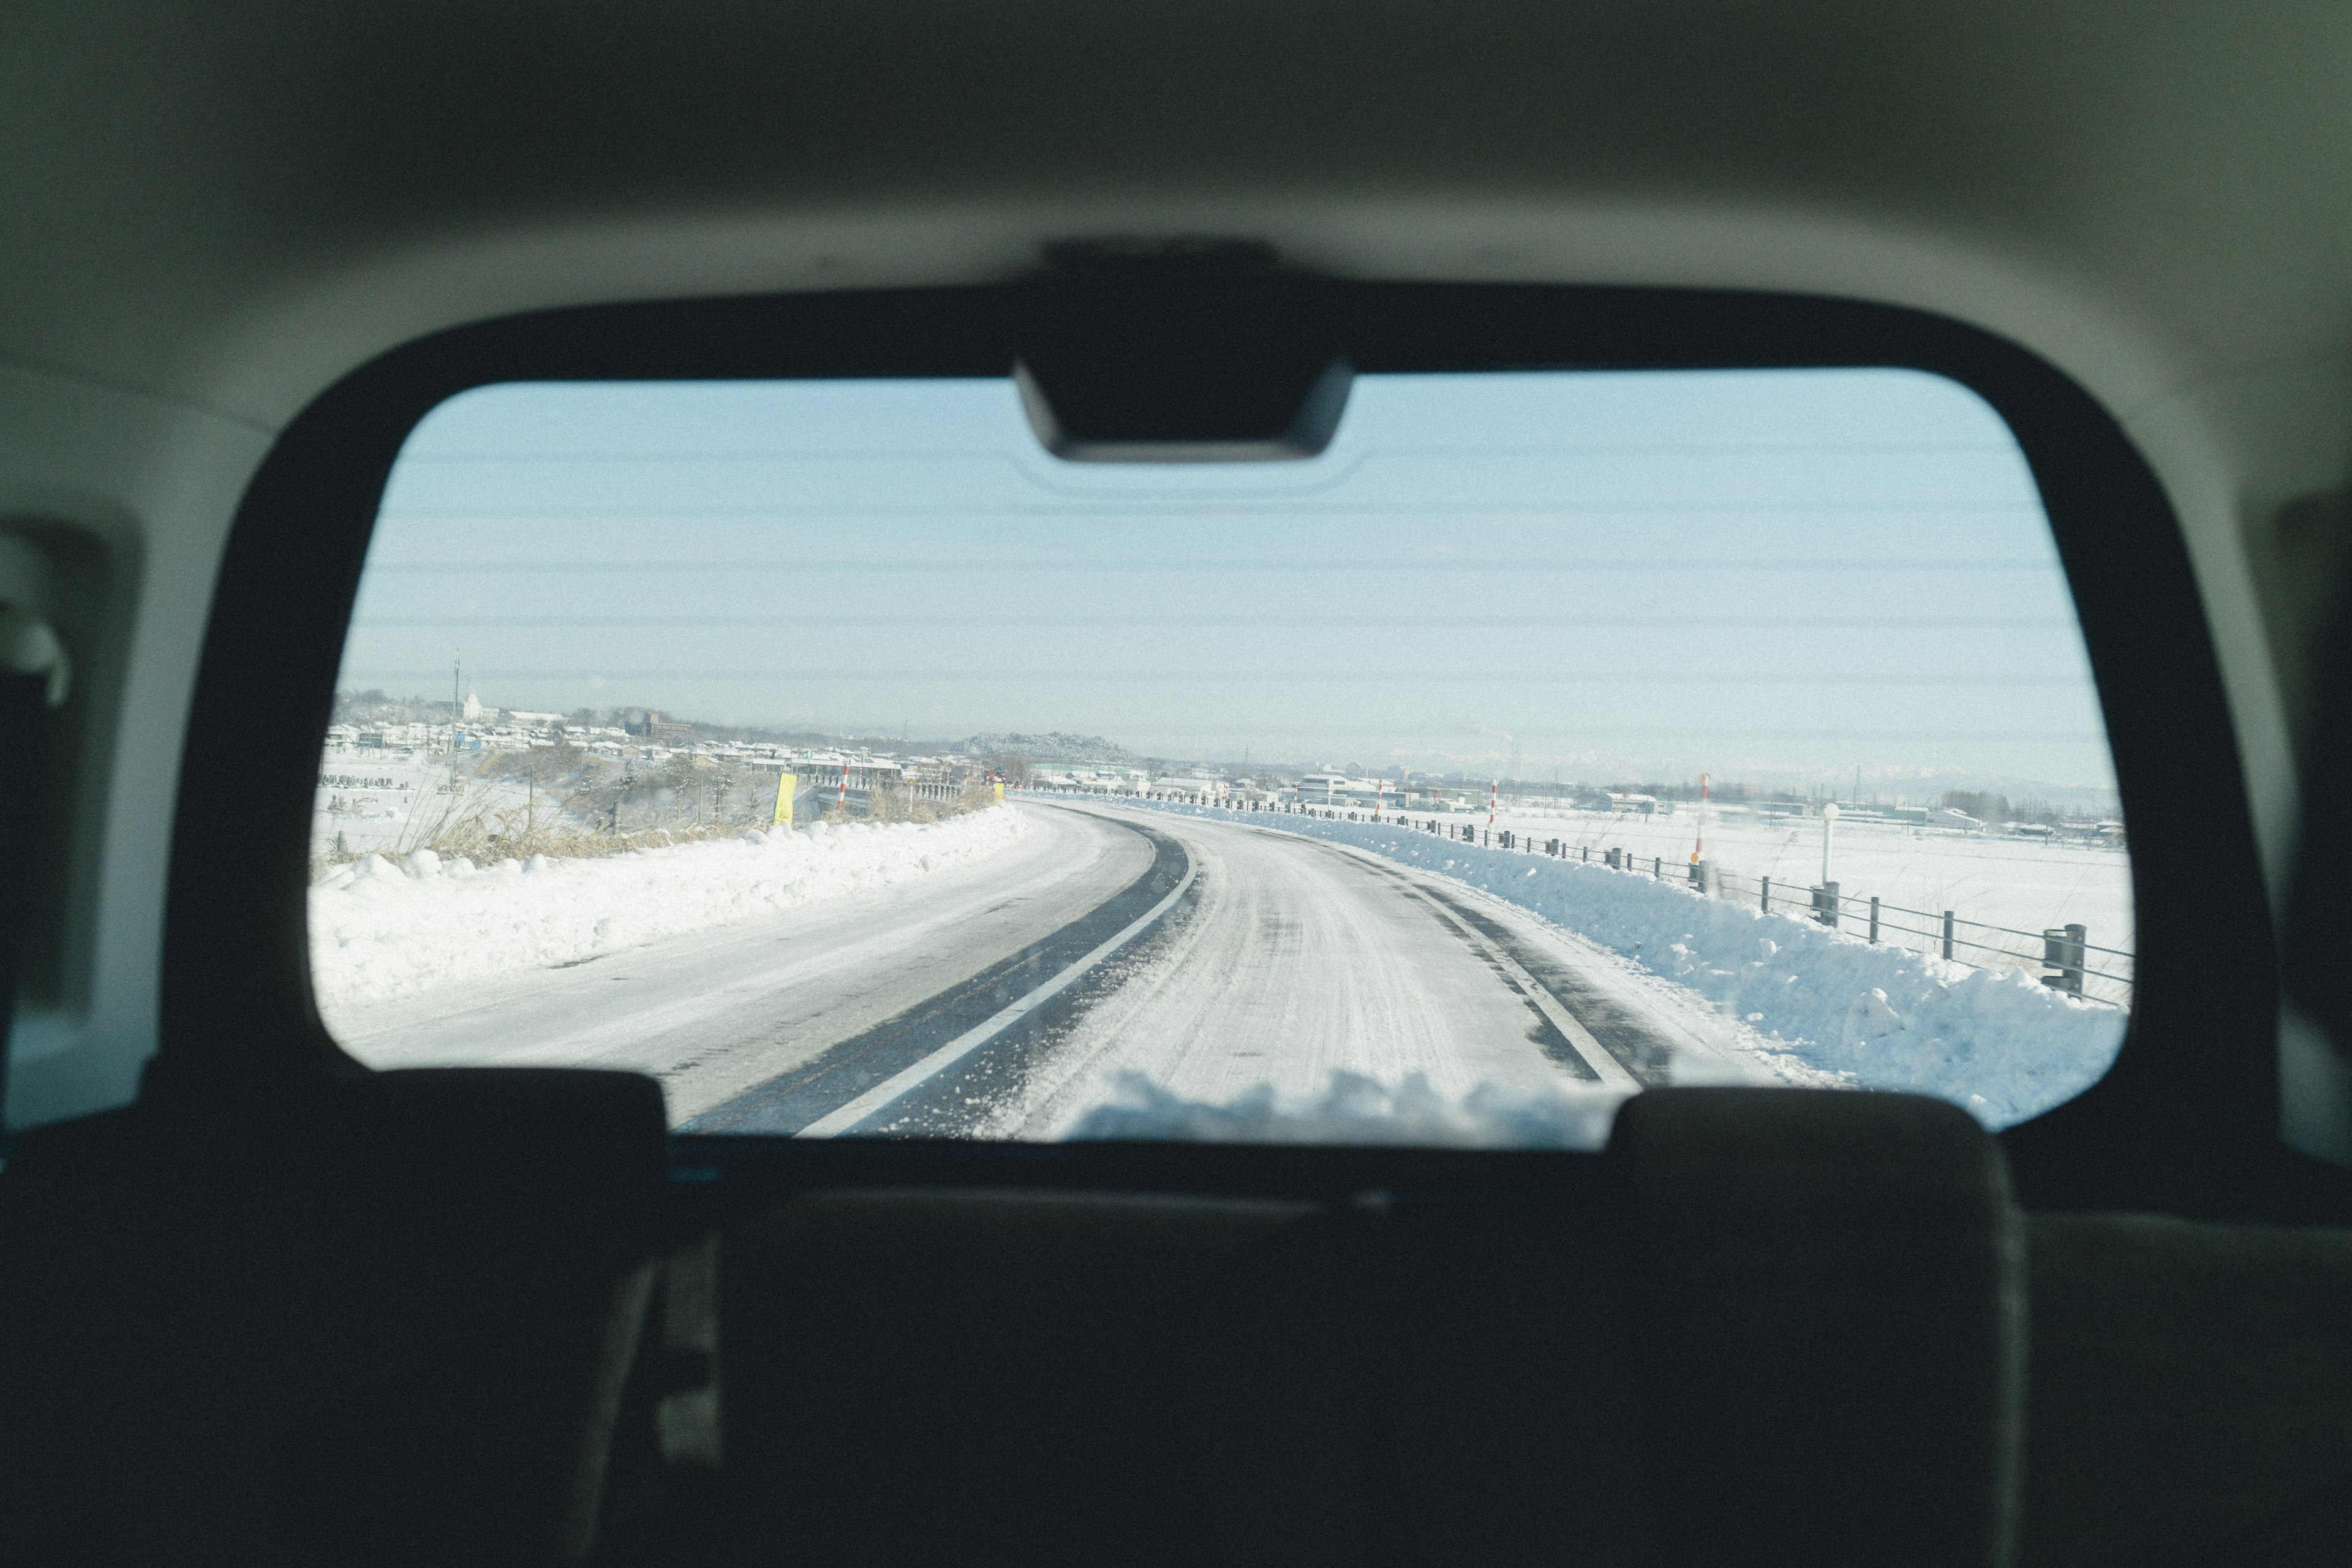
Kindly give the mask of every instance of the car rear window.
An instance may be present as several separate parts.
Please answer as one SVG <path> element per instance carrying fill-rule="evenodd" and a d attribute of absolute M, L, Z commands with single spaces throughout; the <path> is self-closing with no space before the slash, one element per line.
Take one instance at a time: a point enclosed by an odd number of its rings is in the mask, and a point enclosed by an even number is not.
<path fill-rule="evenodd" d="M 313 987 L 328 1026 L 367 1064 L 568 1064 L 653 1073 L 681 1130 L 804 1137 L 1156 1138 L 1589 1147 L 1623 1096 L 1656 1083 L 1755 1082 L 1927 1091 L 2005 1126 L 2074 1096 L 2113 1061 L 2132 1001 L 2130 856 L 2082 634 L 2034 480 L 2006 425 L 1972 392 L 1922 372 L 1853 370 L 1359 375 L 1328 449 L 1295 461 L 1071 463 L 1042 447 L 1012 379 L 501 384 L 449 399 L 407 441 L 382 502 L 320 762 L 309 899 Z"/>

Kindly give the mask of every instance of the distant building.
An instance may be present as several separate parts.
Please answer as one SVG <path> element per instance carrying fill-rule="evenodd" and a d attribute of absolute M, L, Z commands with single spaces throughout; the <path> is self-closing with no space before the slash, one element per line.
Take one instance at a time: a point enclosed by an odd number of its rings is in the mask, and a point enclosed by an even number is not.
<path fill-rule="evenodd" d="M 1661 803 L 1657 797 L 1648 795 L 1591 790 L 1581 795 L 1575 803 L 1578 809 L 1631 815 L 1672 815 L 1672 803 Z"/>
<path fill-rule="evenodd" d="M 625 726 L 627 733 L 662 743 L 675 745 L 689 742 L 693 737 L 693 725 L 688 722 L 666 720 L 656 711 L 647 710 L 643 723 Z"/>

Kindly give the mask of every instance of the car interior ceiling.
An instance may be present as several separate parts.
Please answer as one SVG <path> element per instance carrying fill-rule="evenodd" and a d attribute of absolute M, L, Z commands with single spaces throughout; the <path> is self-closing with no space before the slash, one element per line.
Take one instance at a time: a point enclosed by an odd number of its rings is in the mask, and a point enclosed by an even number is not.
<path fill-rule="evenodd" d="M 2352 1047 L 2347 844 L 2326 810 L 2352 757 L 2352 584 L 2344 468 L 2352 430 L 2352 13 L 2182 5 L 1255 6 L 483 7 L 26 4 L 0 59 L 0 974 L 16 996 L 0 1191 L 0 1563 L 2273 1563 L 2344 1561 L 2352 1531 Z M 675 1132 L 652 1078 L 561 1067 L 367 1069 L 320 1023 L 303 924 L 313 784 L 371 529 L 402 443 L 447 397 L 495 383 L 1013 375 L 1050 408 L 1062 456 L 1315 443 L 1330 367 L 1364 372 L 1888 365 L 1949 376 L 2008 420 L 2041 493 L 2077 605 L 2129 822 L 2142 963 L 2122 1055 L 2080 1098 L 2000 1132 L 1926 1095 L 1683 1086 L 1625 1100 L 1602 1151 L 742 1137 Z"/>

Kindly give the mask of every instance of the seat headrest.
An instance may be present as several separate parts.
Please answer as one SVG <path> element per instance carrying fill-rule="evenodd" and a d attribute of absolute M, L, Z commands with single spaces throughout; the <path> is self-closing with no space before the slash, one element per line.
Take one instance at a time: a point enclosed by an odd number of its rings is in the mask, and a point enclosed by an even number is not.
<path fill-rule="evenodd" d="M 1652 1471 L 1668 1561 L 1721 1563 L 1807 1562 L 1974 1565 L 2005 1562 L 2014 1536 L 2021 1469 L 2025 1314 L 2021 1227 L 1998 1146 L 1964 1111 L 1941 1101 L 1909 1095 L 1748 1089 L 1669 1089 L 1637 1095 L 1620 1110 L 1607 1154 L 1622 1178 L 1631 1279 L 1653 1424 Z"/>

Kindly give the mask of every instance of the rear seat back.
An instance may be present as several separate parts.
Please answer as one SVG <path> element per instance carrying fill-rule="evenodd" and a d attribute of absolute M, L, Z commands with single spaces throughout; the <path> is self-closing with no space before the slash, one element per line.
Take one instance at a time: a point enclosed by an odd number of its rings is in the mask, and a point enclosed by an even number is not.
<path fill-rule="evenodd" d="M 660 1248 L 666 1120 L 659 1085 L 629 1073 L 467 1068 L 389 1072 L 313 1085 L 268 1126 L 166 1105 L 34 1137 L 0 1182 L 0 1244 L 40 1267 L 0 1273 L 0 1563 L 549 1562 L 586 1550 L 594 1476 L 584 1477 L 599 1378 L 611 1373 L 599 1336 L 616 1294 Z"/>
<path fill-rule="evenodd" d="M 1960 1110 L 1927 1098 L 1842 1092 L 1686 1089 L 1638 1096 L 1620 1114 L 1609 1152 L 1627 1194 L 1622 1215 L 1640 1332 L 1642 1395 L 1652 1413 L 1654 1504 L 1670 1560 L 1693 1563 L 1898 1562 L 1918 1567 L 2007 1562 L 2021 1489 L 2026 1319 L 2023 1237 L 1997 1145 Z"/>
<path fill-rule="evenodd" d="M 1639 1385 L 1635 1311 L 1616 1231 L 1603 1215 L 1503 1204 L 1424 1205 L 1369 1196 L 1272 1237 L 1212 1284 L 1185 1359 L 1189 1436 L 1228 1563 L 1238 1564 L 1643 1563 L 1656 1535 L 1648 1507 L 1650 1460 Z"/>
<path fill-rule="evenodd" d="M 2018 1224 L 1994 1144 L 1957 1109 L 1907 1097 L 1791 1090 L 1656 1090 L 1630 1101 L 1581 1200 L 1436 1202 L 1370 1193 L 1339 1206 L 949 1192 L 814 1195 L 729 1235 L 725 1247 L 726 1482 L 738 1560 L 1433 1563 L 1851 1561 L 1971 1564 L 2008 1561 L 2021 1441 L 2022 1283 Z"/>
<path fill-rule="evenodd" d="M 1193 1331 L 1204 1289 L 1240 1249 L 1312 1212 L 1304 1205 L 995 1193 L 887 1192 L 824 1194 L 805 1199 L 722 1237 L 723 1472 L 736 1556 L 743 1562 L 1201 1563 L 1216 1560 L 1215 1538 L 1189 1479 L 1178 1349 Z"/>

